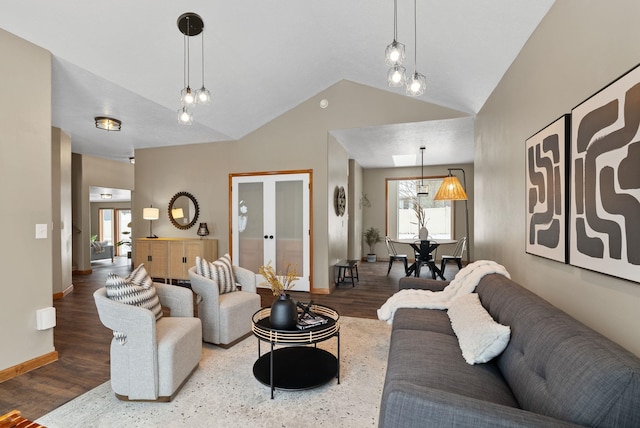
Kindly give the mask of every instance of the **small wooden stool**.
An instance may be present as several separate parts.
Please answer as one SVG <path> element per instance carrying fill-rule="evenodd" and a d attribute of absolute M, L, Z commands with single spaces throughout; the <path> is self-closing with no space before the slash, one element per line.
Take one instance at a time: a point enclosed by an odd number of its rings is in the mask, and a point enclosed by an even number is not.
<path fill-rule="evenodd" d="M 360 262 L 359 260 L 339 260 L 335 265 L 337 272 L 336 287 L 341 283 L 346 282 L 349 278 L 354 288 L 356 279 L 359 282 L 358 266 Z"/>

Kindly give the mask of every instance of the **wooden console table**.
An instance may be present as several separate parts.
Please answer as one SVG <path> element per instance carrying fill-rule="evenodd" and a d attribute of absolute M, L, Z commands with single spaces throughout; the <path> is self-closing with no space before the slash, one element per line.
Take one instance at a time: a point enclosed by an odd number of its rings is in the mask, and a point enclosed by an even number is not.
<path fill-rule="evenodd" d="M 189 280 L 188 269 L 195 265 L 196 255 L 209 261 L 215 261 L 218 257 L 218 239 L 160 238 L 139 238 L 134 240 L 134 266 L 144 263 L 145 268 L 151 277 L 167 280 Z"/>

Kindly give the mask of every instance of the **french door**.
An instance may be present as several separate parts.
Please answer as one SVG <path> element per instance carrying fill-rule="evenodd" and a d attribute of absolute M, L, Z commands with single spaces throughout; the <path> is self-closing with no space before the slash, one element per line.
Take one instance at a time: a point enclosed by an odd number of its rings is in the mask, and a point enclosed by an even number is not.
<path fill-rule="evenodd" d="M 231 175 L 231 249 L 233 263 L 258 273 L 260 266 L 270 262 L 277 274 L 285 274 L 288 265 L 295 267 L 298 277 L 292 290 L 299 291 L 310 291 L 310 171 L 302 173 L 286 173 L 255 175 Z"/>

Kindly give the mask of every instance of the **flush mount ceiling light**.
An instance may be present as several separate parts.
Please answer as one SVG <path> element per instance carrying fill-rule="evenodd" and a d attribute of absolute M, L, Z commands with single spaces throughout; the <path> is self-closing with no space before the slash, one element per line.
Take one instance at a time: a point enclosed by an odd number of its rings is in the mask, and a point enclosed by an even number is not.
<path fill-rule="evenodd" d="M 416 97 L 424 94 L 426 87 L 426 78 L 424 75 L 417 72 L 417 5 L 416 7 L 417 0 L 414 0 L 414 73 L 408 79 L 406 85 L 406 91 L 407 95 Z"/>
<path fill-rule="evenodd" d="M 182 107 L 178 110 L 178 124 L 191 125 L 193 121 L 193 116 L 190 110 L 198 104 L 207 105 L 211 103 L 211 93 L 206 88 L 204 84 L 204 77 L 205 73 L 204 66 L 204 24 L 202 18 L 196 13 L 189 12 L 181 15 L 177 21 L 177 25 L 180 31 L 184 36 L 184 55 L 183 59 L 184 75 L 184 87 L 181 91 L 181 103 Z M 202 87 L 195 92 L 190 86 L 190 38 L 202 34 L 201 42 L 202 60 Z"/>
<path fill-rule="evenodd" d="M 397 0 L 394 0 L 394 37 L 392 43 L 387 46 L 385 50 L 385 63 L 390 66 L 387 77 L 388 83 L 390 87 L 399 87 L 404 85 L 406 78 L 406 70 L 402 65 L 405 58 L 405 45 L 401 43 L 397 42 Z"/>
<path fill-rule="evenodd" d="M 95 117 L 94 119 L 96 128 L 101 129 L 108 131 L 121 131 L 121 121 L 117 119 L 113 118 L 105 117 Z"/>

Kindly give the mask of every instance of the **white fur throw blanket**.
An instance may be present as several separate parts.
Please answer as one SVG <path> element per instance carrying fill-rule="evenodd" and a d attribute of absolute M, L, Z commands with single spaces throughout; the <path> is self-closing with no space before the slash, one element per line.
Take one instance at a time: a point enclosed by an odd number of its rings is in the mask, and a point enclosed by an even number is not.
<path fill-rule="evenodd" d="M 378 318 L 386 321 L 391 325 L 396 310 L 399 308 L 447 309 L 453 300 L 459 296 L 473 292 L 481 279 L 486 275 L 495 273 L 503 275 L 510 279 L 510 275 L 503 266 L 495 262 L 486 260 L 480 260 L 469 264 L 458 272 L 455 277 L 443 291 L 436 292 L 428 290 L 405 289 L 399 291 L 392 296 L 377 310 Z"/>

